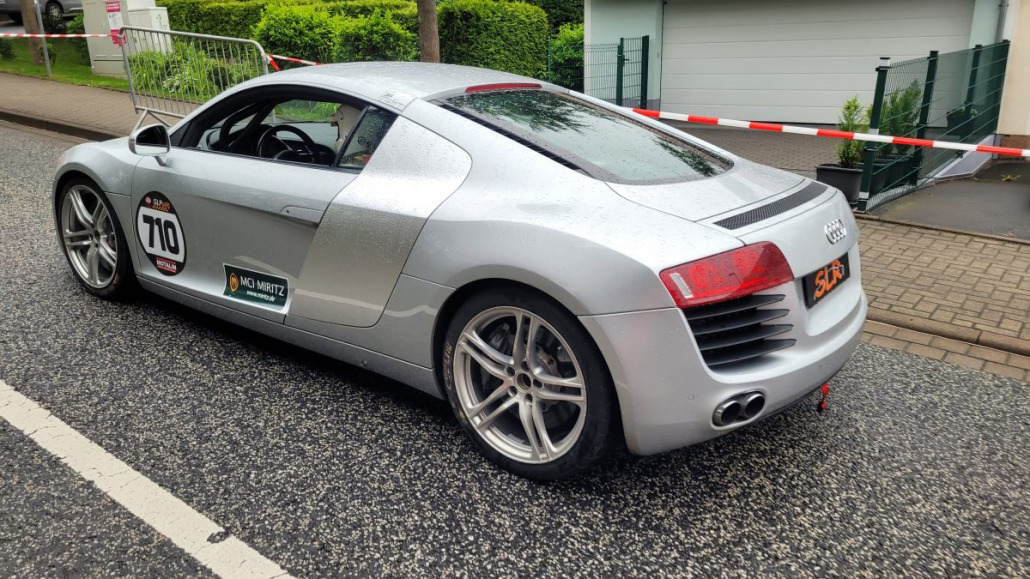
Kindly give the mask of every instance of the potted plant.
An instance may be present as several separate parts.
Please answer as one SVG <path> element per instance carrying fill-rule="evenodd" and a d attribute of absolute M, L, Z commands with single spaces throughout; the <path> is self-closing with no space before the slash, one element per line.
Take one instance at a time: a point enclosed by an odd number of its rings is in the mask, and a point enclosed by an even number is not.
<path fill-rule="evenodd" d="M 863 141 L 843 140 L 837 146 L 838 163 L 817 165 L 816 170 L 816 176 L 817 180 L 841 190 L 850 204 L 857 202 L 861 182 L 864 145 Z M 850 99 L 843 105 L 837 126 L 839 130 L 850 132 L 865 132 L 868 127 L 865 110 L 856 96 Z"/>
<path fill-rule="evenodd" d="M 917 81 L 913 81 L 907 88 L 893 91 L 884 99 L 879 130 L 881 134 L 910 137 L 916 134 L 922 98 L 922 90 Z M 912 163 L 912 147 L 907 145 L 897 145 L 887 144 L 879 148 L 876 162 L 878 179 L 873 180 L 880 186 L 871 188 L 871 193 L 876 193 L 883 189 L 893 188 L 911 180 L 912 173 L 918 170 Z"/>

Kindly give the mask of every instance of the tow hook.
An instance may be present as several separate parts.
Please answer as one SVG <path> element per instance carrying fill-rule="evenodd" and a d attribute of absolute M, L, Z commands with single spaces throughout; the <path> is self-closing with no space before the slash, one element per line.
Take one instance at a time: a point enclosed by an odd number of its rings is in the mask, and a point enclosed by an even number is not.
<path fill-rule="evenodd" d="M 830 387 L 827 382 L 820 387 L 821 397 L 817 405 L 817 411 L 822 412 L 826 410 L 828 406 Z"/>

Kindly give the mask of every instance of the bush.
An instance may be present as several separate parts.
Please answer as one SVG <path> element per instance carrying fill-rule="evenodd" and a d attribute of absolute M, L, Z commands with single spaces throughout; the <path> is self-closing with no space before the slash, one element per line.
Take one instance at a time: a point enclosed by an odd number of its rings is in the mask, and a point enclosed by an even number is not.
<path fill-rule="evenodd" d="M 169 23 L 172 30 L 187 32 L 243 38 L 251 38 L 254 30 L 269 0 L 220 1 L 202 0 L 157 0 L 157 4 L 168 9 Z"/>
<path fill-rule="evenodd" d="M 838 124 L 838 130 L 852 132 L 866 132 L 868 128 L 866 109 L 861 105 L 856 95 L 843 105 Z M 863 161 L 865 142 L 856 140 L 841 140 L 838 144 L 837 149 L 841 168 L 857 168 Z"/>
<path fill-rule="evenodd" d="M 443 62 L 491 68 L 529 76 L 539 76 L 545 71 L 548 28 L 546 15 L 540 8 L 521 2 L 496 2 L 489 0 L 453 0 L 440 5 L 438 19 L 441 49 L 441 58 Z"/>
<path fill-rule="evenodd" d="M 9 39 L 5 38 L 0 38 L 0 60 L 11 60 L 15 58 L 12 45 Z"/>
<path fill-rule="evenodd" d="M 66 41 L 73 49 L 77 55 L 81 63 L 89 65 L 90 61 L 87 40 L 83 38 L 80 39 L 69 39 Z M 84 15 L 80 13 L 67 23 L 67 34 L 85 34 L 84 21 Z"/>
<path fill-rule="evenodd" d="M 411 0 L 345 0 L 323 4 L 329 12 L 336 15 L 352 18 L 366 16 L 370 16 L 377 11 L 387 14 L 404 29 L 417 35 L 418 31 L 417 6 Z"/>
<path fill-rule="evenodd" d="M 292 57 L 326 63 L 334 61 L 339 52 L 342 23 L 339 18 L 335 18 L 324 9 L 313 5 L 268 5 L 262 18 L 254 29 L 254 37 L 267 52 Z"/>
<path fill-rule="evenodd" d="M 392 20 L 390 12 L 385 14 L 376 9 L 371 15 L 341 20 L 340 49 L 337 61 L 377 61 L 384 60 L 407 61 L 417 60 L 418 54 L 418 36 Z"/>
<path fill-rule="evenodd" d="M 133 78 L 141 92 L 161 94 L 171 93 L 185 99 L 203 102 L 213 97 L 223 90 L 248 79 L 245 67 L 217 59 L 191 45 L 176 43 L 172 49 L 166 52 L 156 51 L 138 53 L 130 56 L 130 64 L 134 70 Z"/>
<path fill-rule="evenodd" d="M 583 0 L 524 0 L 525 2 L 539 7 L 544 10 L 547 16 L 551 30 L 556 31 L 566 24 L 573 24 L 571 25 L 583 24 L 584 16 L 584 4 Z"/>
<path fill-rule="evenodd" d="M 551 39 L 549 46 L 550 53 L 548 66 L 549 70 L 548 81 L 573 90 L 582 92 L 584 88 L 584 24 L 564 24 Z"/>

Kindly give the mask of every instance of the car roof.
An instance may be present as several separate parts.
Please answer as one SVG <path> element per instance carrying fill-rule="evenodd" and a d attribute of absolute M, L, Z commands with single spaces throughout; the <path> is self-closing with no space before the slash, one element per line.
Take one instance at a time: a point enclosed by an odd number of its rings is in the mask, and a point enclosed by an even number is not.
<path fill-rule="evenodd" d="M 303 67 L 267 75 L 251 81 L 248 85 L 294 82 L 319 85 L 343 90 L 370 100 L 383 100 L 384 93 L 391 92 L 405 95 L 405 100 L 422 99 L 438 94 L 460 90 L 470 86 L 503 83 L 541 83 L 536 79 L 499 71 L 458 65 L 414 62 L 356 62 Z"/>

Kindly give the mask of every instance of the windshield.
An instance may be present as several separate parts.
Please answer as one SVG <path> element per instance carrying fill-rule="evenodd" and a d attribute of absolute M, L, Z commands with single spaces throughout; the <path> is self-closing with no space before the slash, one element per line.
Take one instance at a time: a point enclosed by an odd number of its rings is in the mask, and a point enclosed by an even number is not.
<path fill-rule="evenodd" d="M 569 95 L 537 90 L 486 92 L 462 95 L 446 100 L 447 106 L 480 122 L 543 149 L 599 179 L 624 183 L 655 183 L 693 180 L 717 175 L 730 168 L 731 162 L 697 146 L 609 110 Z"/>

